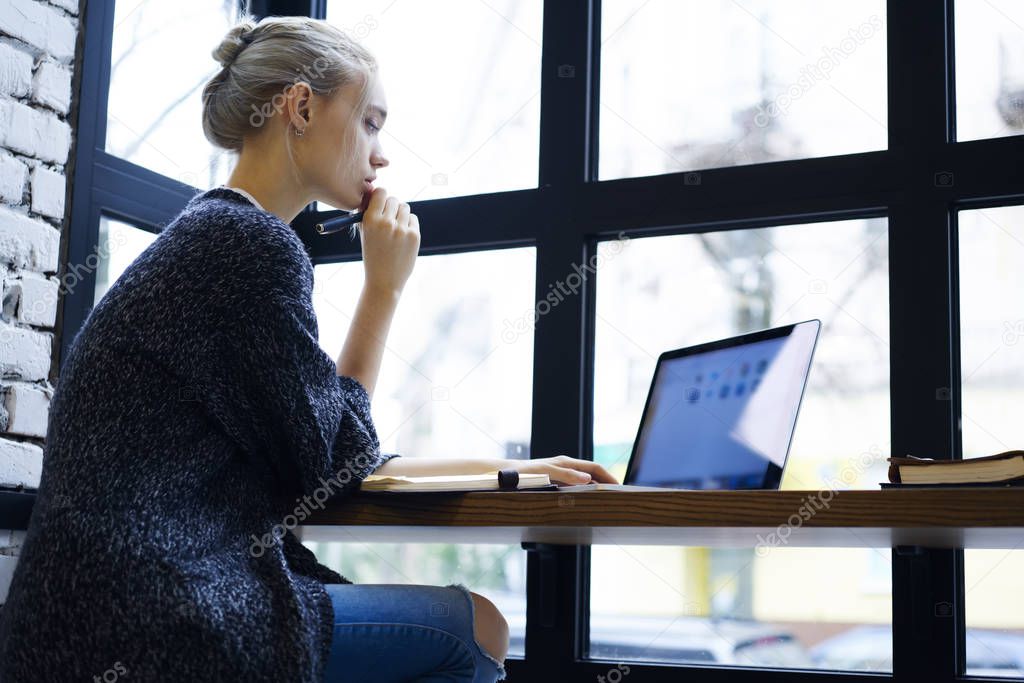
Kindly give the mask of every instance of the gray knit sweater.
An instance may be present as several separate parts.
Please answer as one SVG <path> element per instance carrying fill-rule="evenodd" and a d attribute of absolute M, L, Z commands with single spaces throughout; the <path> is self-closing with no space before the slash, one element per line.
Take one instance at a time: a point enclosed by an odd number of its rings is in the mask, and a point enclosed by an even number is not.
<path fill-rule="evenodd" d="M 320 347 L 312 303 L 313 267 L 302 242 L 290 226 L 231 189 L 221 187 L 197 194 L 108 290 L 75 336 L 52 399 L 38 497 L 7 601 L 0 612 L 0 681 L 236 681 L 321 682 L 332 635 L 333 609 L 322 583 L 352 583 L 319 563 L 290 531 L 326 500 L 341 500 L 393 454 L 381 453 L 365 388 L 355 379 L 338 375 L 334 361 Z"/>

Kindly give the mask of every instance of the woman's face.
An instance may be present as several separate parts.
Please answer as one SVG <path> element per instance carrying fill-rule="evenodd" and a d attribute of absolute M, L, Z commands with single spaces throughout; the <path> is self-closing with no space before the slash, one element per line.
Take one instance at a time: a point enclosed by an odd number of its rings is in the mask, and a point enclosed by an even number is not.
<path fill-rule="evenodd" d="M 321 98 L 320 116 L 314 116 L 310 123 L 310 129 L 303 139 L 307 153 L 307 179 L 313 187 L 316 198 L 342 209 L 351 210 L 358 208 L 364 209 L 373 187 L 371 179 L 376 177 L 378 169 L 389 165 L 388 159 L 383 155 L 379 133 L 386 117 L 386 105 L 380 78 L 371 78 L 369 103 L 365 113 L 355 123 L 354 135 L 347 129 L 359 96 L 360 83 L 353 83 L 340 89 L 331 98 Z"/>

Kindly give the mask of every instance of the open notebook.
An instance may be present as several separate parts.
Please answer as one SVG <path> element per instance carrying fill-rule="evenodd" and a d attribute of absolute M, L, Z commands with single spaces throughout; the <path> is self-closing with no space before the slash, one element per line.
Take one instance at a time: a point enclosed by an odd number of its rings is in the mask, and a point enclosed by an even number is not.
<path fill-rule="evenodd" d="M 520 473 L 515 470 L 497 470 L 486 473 L 461 475 L 425 476 L 399 476 L 369 475 L 361 483 L 360 490 L 366 492 L 455 492 L 501 490 L 554 490 L 559 487 L 551 482 L 547 474 Z"/>

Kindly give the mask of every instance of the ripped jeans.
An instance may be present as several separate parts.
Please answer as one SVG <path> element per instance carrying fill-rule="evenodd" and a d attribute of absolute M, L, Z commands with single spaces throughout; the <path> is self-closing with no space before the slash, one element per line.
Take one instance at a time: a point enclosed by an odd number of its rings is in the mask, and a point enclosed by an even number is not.
<path fill-rule="evenodd" d="M 384 683 L 414 682 L 419 683 L 491 683 L 506 678 L 504 665 L 483 649 L 474 637 L 474 604 L 468 590 L 461 583 L 446 586 L 391 584 L 325 584 L 334 609 L 334 627 L 329 658 L 325 668 L 325 683 L 369 682 Z"/>

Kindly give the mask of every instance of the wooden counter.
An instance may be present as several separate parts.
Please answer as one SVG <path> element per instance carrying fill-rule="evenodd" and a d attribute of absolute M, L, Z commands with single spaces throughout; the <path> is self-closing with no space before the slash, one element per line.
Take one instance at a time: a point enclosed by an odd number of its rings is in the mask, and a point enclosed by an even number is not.
<path fill-rule="evenodd" d="M 911 545 L 939 548 L 1024 548 L 1024 488 L 979 488 L 822 491 L 663 491 L 650 492 L 590 491 L 572 493 L 545 491 L 403 494 L 357 493 L 346 501 L 317 510 L 296 532 L 306 541 L 495 543 L 509 544 L 527 541 L 562 544 L 668 545 L 731 547 L 884 547 Z"/>

